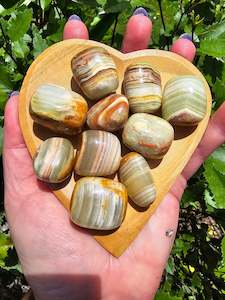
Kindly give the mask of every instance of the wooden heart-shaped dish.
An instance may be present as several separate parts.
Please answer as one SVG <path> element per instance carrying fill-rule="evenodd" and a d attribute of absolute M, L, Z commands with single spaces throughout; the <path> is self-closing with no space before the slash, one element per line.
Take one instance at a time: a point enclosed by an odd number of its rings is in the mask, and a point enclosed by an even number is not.
<path fill-rule="evenodd" d="M 112 56 L 116 64 L 119 75 L 120 85 L 116 92 L 121 93 L 121 86 L 125 70 L 128 65 L 134 62 L 148 62 L 161 73 L 162 83 L 162 88 L 171 77 L 178 75 L 195 75 L 204 81 L 207 97 L 207 112 L 203 120 L 193 130 L 181 129 L 175 133 L 175 138 L 169 150 L 162 160 L 158 165 L 153 167 L 152 171 L 157 191 L 157 197 L 155 201 L 147 210 L 141 211 L 128 204 L 127 212 L 124 220 L 122 224 L 116 231 L 110 232 L 94 232 L 95 239 L 106 249 L 116 257 L 120 256 L 134 239 L 154 212 L 175 181 L 177 177 L 182 171 L 201 139 L 205 130 L 210 116 L 211 108 L 211 95 L 209 87 L 203 76 L 195 66 L 185 59 L 171 52 L 158 50 L 145 50 L 124 54 L 108 46 L 93 41 L 75 40 L 68 40 L 56 44 L 47 49 L 33 62 L 28 71 L 24 80 L 20 94 L 19 109 L 19 114 L 20 124 L 26 144 L 31 155 L 33 157 L 38 146 L 50 135 L 54 136 L 55 134 L 34 124 L 29 112 L 29 103 L 32 95 L 38 86 L 44 83 L 53 83 L 63 86 L 68 89 L 71 89 L 73 84 L 71 66 L 71 59 L 79 52 L 87 48 L 94 46 L 100 46 L 106 49 Z M 70 200 L 75 183 L 74 175 L 65 187 L 53 191 L 56 196 L 68 210 L 70 206 Z M 71 139 L 76 143 L 77 136 Z"/>

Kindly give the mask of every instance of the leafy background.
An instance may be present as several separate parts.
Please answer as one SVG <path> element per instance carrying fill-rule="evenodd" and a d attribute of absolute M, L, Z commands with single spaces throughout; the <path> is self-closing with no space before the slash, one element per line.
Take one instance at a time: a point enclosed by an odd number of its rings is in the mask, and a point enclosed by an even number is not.
<path fill-rule="evenodd" d="M 62 39 L 63 27 L 69 16 L 75 13 L 80 16 L 89 28 L 91 39 L 101 41 L 120 50 L 125 24 L 135 8 L 141 6 L 146 8 L 153 23 L 152 39 L 148 47 L 168 50 L 173 41 L 184 32 L 191 34 L 198 49 L 195 64 L 205 76 L 211 88 L 213 96 L 213 109 L 218 108 L 225 99 L 225 0 L 214 1 L 206 0 L 164 0 L 160 1 L 134 0 L 87 0 L 83 1 L 31 0 L 20 1 L 6 0 L 0 1 L 0 152 L 2 148 L 2 143 L 4 119 L 4 107 L 10 91 L 19 90 L 24 76 L 29 66 L 39 53 L 52 44 Z M 225 242 L 224 233 L 225 217 L 225 144 L 212 154 L 200 169 L 189 181 L 188 186 L 182 198 L 179 226 L 176 240 L 161 282 L 161 286 L 156 297 L 157 300 L 202 299 L 224 299 L 225 289 Z M 3 177 L 1 164 L 0 228 L 0 299 L 19 299 L 28 288 L 20 268 L 15 249 L 10 238 L 3 205 Z"/>

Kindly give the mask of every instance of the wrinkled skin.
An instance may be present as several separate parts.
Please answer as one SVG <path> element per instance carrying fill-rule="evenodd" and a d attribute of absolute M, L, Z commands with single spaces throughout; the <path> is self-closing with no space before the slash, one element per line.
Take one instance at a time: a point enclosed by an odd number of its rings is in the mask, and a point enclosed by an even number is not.
<path fill-rule="evenodd" d="M 13 95 L 8 101 L 5 109 L 4 148 L 5 207 L 8 221 L 13 240 L 15 244 L 24 274 L 29 282 L 36 298 L 41 300 L 100 299 L 115 300 L 120 299 L 127 300 L 153 299 L 158 288 L 163 271 L 173 244 L 178 222 L 179 202 L 187 181 L 212 151 L 225 141 L 225 104 L 215 113 L 201 142 L 183 172 L 177 180 L 170 192 L 164 199 L 154 214 L 135 240 L 120 258 L 116 259 L 106 251 L 88 234 L 82 230 L 75 230 L 69 219 L 68 213 L 45 185 L 38 182 L 33 172 L 31 159 L 24 142 L 18 122 L 18 96 Z M 123 52 L 146 48 L 150 37 L 151 29 L 151 24 L 144 15 L 134 16 L 128 24 L 123 44 Z M 80 21 L 68 21 L 64 31 L 64 38 L 88 38 L 88 32 L 84 24 Z M 132 32 L 135 26 L 142 26 L 141 36 L 135 35 L 132 40 Z M 167 237 L 165 233 L 169 228 L 175 232 L 171 237 Z"/>

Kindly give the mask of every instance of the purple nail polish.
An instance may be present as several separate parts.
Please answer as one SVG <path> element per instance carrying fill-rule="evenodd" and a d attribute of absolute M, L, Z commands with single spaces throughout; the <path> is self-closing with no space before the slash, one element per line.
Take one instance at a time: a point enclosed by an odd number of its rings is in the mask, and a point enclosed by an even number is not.
<path fill-rule="evenodd" d="M 148 17 L 148 13 L 144 8 L 140 7 L 136 9 L 133 13 L 133 15 L 143 15 L 147 17 Z"/>
<path fill-rule="evenodd" d="M 192 41 L 192 36 L 189 34 L 185 33 L 181 35 L 180 38 L 183 39 L 187 39 L 191 41 Z"/>
<path fill-rule="evenodd" d="M 81 21 L 81 19 L 78 15 L 74 14 L 70 16 L 68 20 L 77 20 Z"/>
<path fill-rule="evenodd" d="M 19 95 L 19 91 L 11 91 L 13 92 L 9 93 L 9 98 L 14 96 L 18 96 Z"/>

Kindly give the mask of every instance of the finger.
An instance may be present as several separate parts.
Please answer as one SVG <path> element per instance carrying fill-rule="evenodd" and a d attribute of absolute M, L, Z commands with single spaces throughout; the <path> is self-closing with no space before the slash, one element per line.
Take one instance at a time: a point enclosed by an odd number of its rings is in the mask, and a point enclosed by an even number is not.
<path fill-rule="evenodd" d="M 64 40 L 69 39 L 77 38 L 78 39 L 89 39 L 89 35 L 88 30 L 85 24 L 81 21 L 80 17 L 76 15 L 72 15 L 68 20 L 64 27 L 63 38 Z"/>
<path fill-rule="evenodd" d="M 191 39 L 191 36 L 186 34 L 183 34 L 179 39 L 174 42 L 170 50 L 171 51 L 178 54 L 182 56 L 191 62 L 193 62 L 194 59 L 196 54 L 196 48 L 194 44 Z"/>
<path fill-rule="evenodd" d="M 4 113 L 4 148 L 20 148 L 25 147 L 24 140 L 19 126 L 18 113 L 17 104 L 19 100 L 19 92 L 15 91 L 11 95 L 8 101 L 7 101 Z"/>
<path fill-rule="evenodd" d="M 185 178 L 188 179 L 193 175 L 204 161 L 214 150 L 225 142 L 225 102 L 224 102 L 219 109 L 215 112 L 210 121 L 206 131 L 199 145 L 192 156 L 191 160 L 189 162 L 186 166 L 182 173 Z"/>
<path fill-rule="evenodd" d="M 151 36 L 152 28 L 152 23 L 150 19 L 148 17 L 148 13 L 142 8 L 140 8 L 135 11 L 133 15 L 129 20 L 127 24 L 123 41 L 122 46 L 122 52 L 126 53 L 139 50 L 146 49 L 150 40 Z"/>
<path fill-rule="evenodd" d="M 12 213 L 13 217 L 18 211 L 18 207 L 23 204 L 23 201 L 28 199 L 30 194 L 32 194 L 32 192 L 40 190 L 40 186 L 45 191 L 49 191 L 46 187 L 38 182 L 35 176 L 33 171 L 32 160 L 25 144 L 19 124 L 18 111 L 18 103 L 19 99 L 18 93 L 11 96 L 7 103 L 5 108 L 4 119 L 4 133 L 3 154 L 4 176 L 6 179 L 4 183 L 5 185 L 5 204 L 7 212 Z M 15 194 L 17 198 L 17 201 L 15 201 Z"/>

